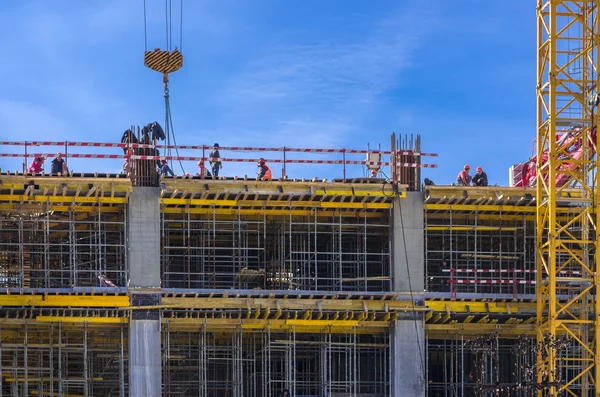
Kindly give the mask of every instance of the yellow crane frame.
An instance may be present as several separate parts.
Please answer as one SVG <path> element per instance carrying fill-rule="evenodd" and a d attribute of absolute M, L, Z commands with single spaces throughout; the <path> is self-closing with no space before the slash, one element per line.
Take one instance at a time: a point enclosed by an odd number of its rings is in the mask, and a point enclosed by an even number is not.
<path fill-rule="evenodd" d="M 600 257 L 595 254 L 600 239 L 598 233 L 599 212 L 595 210 L 599 203 L 595 190 L 598 180 L 596 171 L 598 159 L 595 153 L 595 129 L 598 119 L 597 109 L 590 99 L 598 87 L 598 44 L 600 40 L 598 13 L 600 1 L 537 0 L 537 171 L 536 190 L 537 210 L 537 330 L 538 346 L 544 346 L 538 353 L 538 382 L 549 386 L 547 394 L 539 390 L 538 395 L 558 396 L 560 392 L 568 396 L 600 396 L 600 334 L 597 322 L 600 307 L 596 298 Z M 568 346 L 555 347 L 552 342 L 559 335 L 568 335 Z M 579 209 L 570 217 L 558 217 L 562 206 Z M 563 145 L 570 136 L 574 145 L 581 144 L 580 155 L 576 155 L 572 145 Z M 574 187 L 582 193 L 564 197 L 565 189 Z M 546 153 L 549 160 L 541 162 Z"/>

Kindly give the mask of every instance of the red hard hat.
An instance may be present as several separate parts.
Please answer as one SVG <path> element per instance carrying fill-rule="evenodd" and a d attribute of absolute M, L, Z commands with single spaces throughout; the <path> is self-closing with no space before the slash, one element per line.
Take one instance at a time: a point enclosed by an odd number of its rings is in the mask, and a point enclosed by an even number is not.
<path fill-rule="evenodd" d="M 481 166 L 478 166 L 476 170 L 479 171 L 483 171 Z"/>
<path fill-rule="evenodd" d="M 464 169 L 470 169 L 470 166 L 467 164 L 465 164 L 464 167 Z"/>

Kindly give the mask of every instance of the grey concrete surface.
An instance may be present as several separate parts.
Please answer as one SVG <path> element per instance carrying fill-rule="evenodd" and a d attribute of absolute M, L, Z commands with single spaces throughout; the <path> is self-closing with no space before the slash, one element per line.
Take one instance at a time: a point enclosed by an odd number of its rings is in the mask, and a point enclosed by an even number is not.
<path fill-rule="evenodd" d="M 411 288 L 413 293 L 418 294 L 423 294 L 424 290 L 424 217 L 423 196 L 422 192 L 407 192 L 407 197 L 394 200 L 393 219 L 393 262 L 394 292 L 410 292 Z"/>
<path fill-rule="evenodd" d="M 160 189 L 153 187 L 134 187 L 129 199 L 128 208 L 128 253 L 129 287 L 160 287 L 160 208 L 159 203 Z"/>
<path fill-rule="evenodd" d="M 161 362 L 161 343 L 160 320 L 131 320 L 129 326 L 129 395 L 132 397 L 160 397 L 162 393 Z"/>
<path fill-rule="evenodd" d="M 424 327 L 421 313 L 416 313 L 412 314 L 407 314 L 405 318 L 401 319 L 395 321 L 392 346 L 393 351 L 392 362 L 392 397 L 421 397 L 425 396 L 425 373 L 425 356 L 426 352 L 425 348 Z"/>

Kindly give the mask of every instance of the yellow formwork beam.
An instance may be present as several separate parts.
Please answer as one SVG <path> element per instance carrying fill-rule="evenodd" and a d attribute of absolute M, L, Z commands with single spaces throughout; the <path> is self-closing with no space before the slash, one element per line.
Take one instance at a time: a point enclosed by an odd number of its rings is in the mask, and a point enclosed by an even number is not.
<path fill-rule="evenodd" d="M 383 211 L 369 212 L 349 210 L 345 211 L 338 211 L 334 208 L 329 210 L 323 209 L 308 209 L 304 210 L 292 209 L 288 210 L 278 209 L 242 209 L 232 208 L 228 209 L 214 208 L 180 207 L 182 208 L 172 207 L 164 207 L 160 210 L 164 213 L 216 215 L 221 216 L 232 216 L 236 215 L 264 217 L 265 216 L 306 216 L 329 217 L 333 216 L 352 217 L 357 217 L 378 218 L 382 216 Z"/>
<path fill-rule="evenodd" d="M 89 213 L 93 212 L 116 213 L 123 211 L 123 206 L 119 205 L 113 205 L 109 206 L 105 205 L 91 205 L 86 206 L 68 205 L 49 205 L 41 206 L 42 203 L 34 203 L 36 204 L 28 203 L 13 203 L 11 204 L 0 204 L 0 210 L 5 211 L 37 212 L 43 211 L 64 212 L 70 211 L 77 212 L 84 212 Z M 98 204 L 102 203 L 94 203 Z"/>
<path fill-rule="evenodd" d="M 199 206 L 226 206 L 235 207 L 239 205 L 239 200 L 228 200 L 224 199 L 220 200 L 216 199 L 190 199 L 178 198 L 160 197 L 160 203 L 164 205 L 176 205 Z"/>
<path fill-rule="evenodd" d="M 459 199 L 463 198 L 463 192 L 467 192 L 469 199 L 509 200 L 516 201 L 531 201 L 531 199 L 526 198 L 528 194 L 532 199 L 535 198 L 536 188 L 524 187 L 492 186 L 482 187 L 447 186 L 437 185 L 439 186 L 429 186 L 425 187 L 425 196 L 429 199 Z M 560 198 L 582 198 L 581 191 L 575 188 L 563 188 L 557 196 Z M 561 2 L 565 0 L 557 0 Z"/>
<path fill-rule="evenodd" d="M 261 207 L 265 208 L 272 207 L 284 207 L 297 208 L 301 207 L 324 208 L 347 209 L 387 209 L 391 208 L 391 204 L 387 203 L 353 202 L 332 202 L 310 201 L 301 201 L 301 202 L 285 200 L 280 201 L 272 200 L 248 200 L 204 199 L 190 199 L 161 197 L 160 201 L 162 205 L 206 206 L 227 207 Z"/>
<path fill-rule="evenodd" d="M 43 377 L 27 377 L 22 376 L 14 377 L 13 374 L 5 373 L 4 376 L 8 376 L 4 380 L 5 382 L 12 383 L 16 382 L 23 383 L 26 381 L 31 382 L 42 382 L 59 381 L 55 378 Z M 93 381 L 102 381 L 105 379 L 101 377 L 94 377 L 89 379 Z M 84 378 L 79 378 L 75 379 L 71 378 L 66 379 L 67 380 L 77 380 L 84 381 Z M 30 394 L 37 395 L 41 395 L 38 393 L 32 393 Z M 62 396 L 68 396 L 67 394 Z M 50 395 L 49 393 L 46 395 Z"/>
<path fill-rule="evenodd" d="M 504 205 L 488 205 L 466 204 L 425 204 L 424 207 L 427 210 L 450 211 L 492 212 L 513 213 L 535 214 L 536 208 L 535 206 Z M 581 212 L 581 208 L 565 207 L 560 207 L 556 210 L 561 213 L 576 213 Z"/>
<path fill-rule="evenodd" d="M 85 307 L 130 307 L 129 296 L 90 295 L 28 295 L 6 294 L 0 296 L 0 306 L 5 307 L 55 307 L 62 308 Z"/>
<path fill-rule="evenodd" d="M 76 177 L 60 178 L 53 177 L 51 178 L 32 178 L 16 180 L 14 176 L 3 176 L 1 187 L 7 190 L 11 189 L 16 190 L 22 189 L 33 181 L 40 191 L 46 189 L 53 192 L 55 187 L 61 194 L 63 190 L 72 191 L 80 190 L 81 194 L 86 194 L 94 188 L 94 192 L 99 191 L 99 195 L 104 191 L 105 194 L 113 193 L 129 193 L 133 190 L 129 179 L 114 179 L 101 177 L 95 178 Z M 94 185 L 90 190 L 89 185 Z"/>
<path fill-rule="evenodd" d="M 97 316 L 91 317 L 69 316 L 38 316 L 35 318 L 36 322 L 45 323 L 56 323 L 60 322 L 69 323 L 83 323 L 106 324 L 123 324 L 128 323 L 128 319 L 124 317 L 103 317 Z"/>
<path fill-rule="evenodd" d="M 359 325 L 360 321 L 352 320 L 337 320 L 333 321 L 327 320 L 308 320 L 304 319 L 300 320 L 293 319 L 295 320 L 285 320 L 285 325 L 296 326 L 301 326 L 324 327 L 330 326 L 353 327 Z"/>
<path fill-rule="evenodd" d="M 57 393 L 53 392 L 42 392 L 36 390 L 30 391 L 30 395 L 51 396 L 57 396 Z M 60 397 L 85 397 L 84 395 L 72 394 L 62 394 L 62 396 Z"/>
<path fill-rule="evenodd" d="M 501 232 L 503 231 L 508 232 L 518 230 L 518 228 L 514 227 L 492 226 L 482 226 L 478 225 L 468 226 L 444 225 L 446 226 L 438 225 L 434 225 L 432 226 L 425 226 L 423 230 L 432 231 L 476 231 L 488 231 Z"/>
<path fill-rule="evenodd" d="M 252 319 L 208 318 L 162 318 L 162 324 L 169 324 L 169 329 L 173 331 L 184 331 L 203 329 L 212 332 L 225 332 L 239 329 L 251 331 L 256 330 L 293 331 L 305 333 L 317 333 L 322 332 L 345 333 L 356 331 L 360 333 L 379 333 L 386 332 L 392 324 L 392 320 L 382 321 L 331 320 L 308 320 L 290 319 L 286 320 Z M 91 325 L 110 326 L 129 323 L 130 319 L 126 317 L 117 317 L 113 318 L 99 317 L 64 316 L 39 316 L 33 322 L 38 323 L 59 323 L 77 325 L 81 326 L 86 323 Z"/>
<path fill-rule="evenodd" d="M 430 309 L 434 312 L 447 313 L 463 313 L 486 314 L 494 313 L 499 314 L 536 313 L 536 302 L 498 302 L 460 301 L 446 301 L 426 300 L 426 307 Z"/>
<path fill-rule="evenodd" d="M 39 195 L 35 196 L 28 196 L 16 194 L 5 194 L 0 196 L 0 202 L 12 202 L 35 203 L 91 203 L 114 204 L 124 204 L 128 202 L 128 197 L 105 197 L 67 196 L 43 196 Z"/>
<path fill-rule="evenodd" d="M 344 316 L 339 319 L 323 320 L 277 319 L 266 319 L 262 318 L 252 319 L 212 318 L 162 318 L 162 324 L 169 324 L 170 331 L 194 331 L 205 329 L 210 332 L 228 332 L 239 330 L 250 332 L 254 331 L 267 330 L 283 332 L 316 333 L 326 332 L 337 333 L 351 333 L 355 331 L 362 334 L 376 334 L 388 332 L 397 316 L 385 317 L 381 320 L 371 321 L 344 320 Z M 501 338 L 509 338 L 525 335 L 530 337 L 535 335 L 536 324 L 514 323 L 509 320 L 505 323 L 499 323 L 495 319 L 488 322 L 474 323 L 458 323 L 454 321 L 443 323 L 429 323 L 425 324 L 427 338 L 454 339 L 461 336 L 468 337 L 488 335 L 492 332 L 498 332 Z M 84 323 L 99 330 L 108 330 L 115 326 L 129 323 L 128 317 L 113 318 L 66 316 L 39 316 L 35 319 L 11 319 L 10 325 L 16 327 L 25 323 L 31 324 L 44 325 L 61 322 L 64 327 L 70 326 L 74 329 L 81 329 Z M 10 331 L 12 336 L 17 330 L 3 329 L 3 334 Z M 0 323 L 4 325 L 8 319 L 0 319 Z M 438 317 L 443 318 L 442 313 L 437 313 Z"/>
<path fill-rule="evenodd" d="M 429 311 L 428 307 L 418 306 L 413 306 L 411 302 L 406 300 L 361 300 L 339 299 L 313 299 L 303 298 L 299 299 L 291 298 L 235 298 L 229 297 L 225 298 L 183 297 L 162 297 L 162 307 L 167 308 L 211 309 L 224 309 L 270 309 L 275 312 L 280 309 L 287 310 L 296 310 L 300 311 L 311 310 L 315 313 L 321 311 L 352 311 L 361 312 L 365 311 L 370 312 L 407 311 Z"/>
<path fill-rule="evenodd" d="M 361 189 L 356 187 L 353 189 L 344 190 L 338 189 L 317 189 L 314 194 L 319 195 L 325 195 L 348 196 L 358 196 L 365 197 L 363 196 L 384 197 L 389 197 L 394 194 L 391 188 L 386 189 L 387 191 L 382 191 L 381 187 L 378 187 L 379 191 L 371 190 L 359 190 Z M 406 192 L 402 191 L 399 192 L 397 197 L 406 198 Z"/>
<path fill-rule="evenodd" d="M 287 298 L 197 297 L 174 297 L 164 296 L 160 306 L 133 308 L 139 310 L 145 310 L 150 308 L 171 309 L 196 309 L 203 310 L 226 309 L 260 310 L 261 314 L 267 311 L 275 313 L 281 310 L 307 311 L 311 310 L 315 314 L 322 312 L 334 312 L 345 311 L 349 312 L 382 313 L 405 311 L 451 313 L 516 314 L 535 313 L 536 303 L 532 302 L 491 302 L 426 300 L 425 306 L 413 306 L 411 302 L 406 300 L 363 300 L 339 299 Z M 99 307 L 108 308 L 130 308 L 130 297 L 126 295 L 44 295 L 4 294 L 0 296 L 0 306 L 9 307 L 20 307 L 95 308 Z"/>
<path fill-rule="evenodd" d="M 536 329 L 535 325 L 519 324 L 502 324 L 480 323 L 471 323 L 467 324 L 463 323 L 447 324 L 425 324 L 425 330 L 428 338 L 437 339 L 456 339 L 462 336 L 469 337 L 475 337 L 484 335 L 488 335 L 493 332 L 497 332 L 501 338 L 512 338 L 524 335 L 530 337 L 536 336 Z"/>
<path fill-rule="evenodd" d="M 169 324 L 169 330 L 173 331 L 182 330 L 192 330 L 205 329 L 211 332 L 225 332 L 239 329 L 251 331 L 256 330 L 287 331 L 293 331 L 301 333 L 319 333 L 323 332 L 340 333 L 349 333 L 353 332 L 369 334 L 377 334 L 385 332 L 390 329 L 391 321 L 364 321 L 342 320 L 300 320 L 296 319 L 280 320 L 248 319 L 223 319 L 207 318 L 203 319 L 191 318 L 176 318 L 174 319 L 163 319 L 161 322 Z"/>

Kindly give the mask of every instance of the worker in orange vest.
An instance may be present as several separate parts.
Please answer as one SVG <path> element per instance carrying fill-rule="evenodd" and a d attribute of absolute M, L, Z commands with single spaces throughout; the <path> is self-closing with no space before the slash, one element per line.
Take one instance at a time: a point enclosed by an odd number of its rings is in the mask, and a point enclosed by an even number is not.
<path fill-rule="evenodd" d="M 258 178 L 264 180 L 271 180 L 272 178 L 272 173 L 270 168 L 266 163 L 266 161 L 262 158 L 257 162 L 260 171 L 259 172 Z"/>

